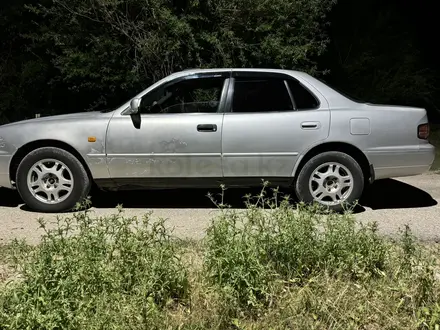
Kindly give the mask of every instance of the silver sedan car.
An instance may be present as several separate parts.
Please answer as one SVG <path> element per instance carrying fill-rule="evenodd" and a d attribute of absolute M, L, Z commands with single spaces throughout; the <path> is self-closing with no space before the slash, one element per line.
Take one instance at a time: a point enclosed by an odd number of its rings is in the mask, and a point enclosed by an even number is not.
<path fill-rule="evenodd" d="M 263 179 L 278 187 L 292 187 L 299 199 L 306 202 L 317 202 L 333 210 L 341 210 L 345 204 L 351 204 L 360 198 L 366 185 L 378 179 L 417 175 L 429 170 L 435 155 L 434 147 L 428 142 L 429 128 L 426 110 L 421 108 L 360 103 L 348 98 L 321 81 L 303 72 L 271 69 L 211 69 L 207 70 L 188 70 L 172 74 L 154 84 L 118 108 L 103 112 L 90 112 L 37 118 L 0 126 L 0 186 L 17 190 L 25 203 L 32 209 L 43 212 L 57 212 L 69 210 L 88 195 L 93 183 L 103 190 L 197 187 L 201 188 L 218 187 L 222 183 L 229 187 L 243 187 L 260 186 Z"/>

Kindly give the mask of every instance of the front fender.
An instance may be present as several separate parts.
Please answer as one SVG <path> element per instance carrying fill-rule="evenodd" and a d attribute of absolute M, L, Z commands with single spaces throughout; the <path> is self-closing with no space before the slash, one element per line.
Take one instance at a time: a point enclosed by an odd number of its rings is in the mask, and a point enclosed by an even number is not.
<path fill-rule="evenodd" d="M 93 178 L 109 178 L 108 168 L 107 170 L 105 145 L 107 128 L 111 115 L 95 117 L 84 120 L 66 120 L 28 121 L 0 127 L 0 133 L 3 148 L 0 149 L 0 154 L 8 158 L 7 164 L 8 172 L 11 165 L 12 157 L 22 150 L 28 151 L 29 147 L 35 148 L 46 145 L 50 146 L 52 141 L 67 145 L 76 150 L 84 160 L 89 168 Z M 4 172 L 5 162 L 0 167 L 0 174 Z"/>

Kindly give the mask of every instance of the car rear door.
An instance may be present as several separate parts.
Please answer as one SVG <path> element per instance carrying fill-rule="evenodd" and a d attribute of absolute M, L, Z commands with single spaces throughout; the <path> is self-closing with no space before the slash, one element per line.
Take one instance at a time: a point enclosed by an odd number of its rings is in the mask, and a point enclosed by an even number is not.
<path fill-rule="evenodd" d="M 277 72 L 234 70 L 229 87 L 226 112 L 224 117 L 222 145 L 223 165 L 223 173 L 225 178 L 237 178 L 254 179 L 259 181 L 263 178 L 269 180 L 281 179 L 287 181 L 292 175 L 294 166 L 299 157 L 307 148 L 328 137 L 330 122 L 330 114 L 326 100 L 319 94 L 311 92 L 310 86 L 288 74 Z"/>
<path fill-rule="evenodd" d="M 148 93 L 142 98 L 141 109 L 141 120 L 139 129 L 134 127 L 133 119 L 128 115 L 121 115 L 113 117 L 109 124 L 106 149 L 110 176 L 115 180 L 125 181 L 125 183 L 139 184 L 144 179 L 158 178 L 162 179 L 173 178 L 172 185 L 179 185 L 177 178 L 222 178 L 221 155 L 221 140 L 223 120 L 223 106 L 221 101 L 225 99 L 231 71 L 217 73 L 213 72 L 187 75 L 157 88 Z"/>

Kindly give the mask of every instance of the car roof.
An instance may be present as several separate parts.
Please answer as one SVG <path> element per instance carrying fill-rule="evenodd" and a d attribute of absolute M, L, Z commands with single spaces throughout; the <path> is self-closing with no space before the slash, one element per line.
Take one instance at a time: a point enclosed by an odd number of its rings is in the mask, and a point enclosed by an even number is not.
<path fill-rule="evenodd" d="M 189 74 L 187 73 L 195 74 L 199 73 L 220 72 L 234 71 L 249 72 L 271 72 L 286 73 L 290 74 L 294 73 L 299 74 L 306 74 L 306 73 L 302 71 L 292 70 L 283 69 L 267 68 L 211 68 L 207 69 L 195 68 L 189 68 L 173 73 L 176 74 Z"/>

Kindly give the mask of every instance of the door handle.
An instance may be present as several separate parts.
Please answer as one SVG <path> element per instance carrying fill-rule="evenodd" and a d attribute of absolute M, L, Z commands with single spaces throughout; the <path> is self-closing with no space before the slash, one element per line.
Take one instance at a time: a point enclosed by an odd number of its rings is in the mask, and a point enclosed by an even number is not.
<path fill-rule="evenodd" d="M 301 124 L 301 128 L 304 129 L 316 129 L 320 128 L 320 122 L 302 122 Z"/>
<path fill-rule="evenodd" d="M 217 130 L 217 125 L 215 124 L 201 124 L 197 125 L 197 130 L 200 132 L 216 132 Z"/>

